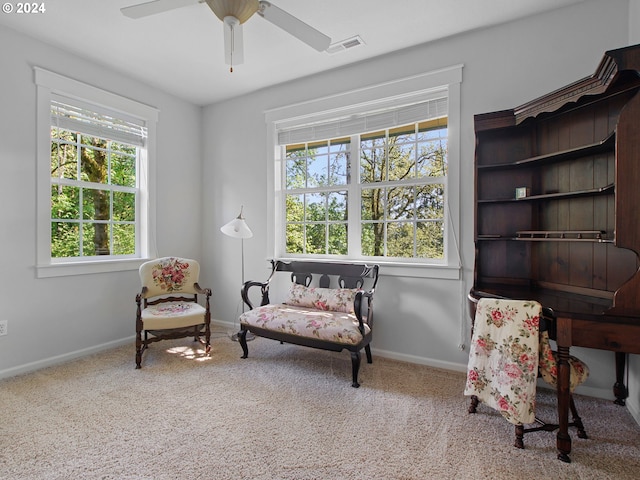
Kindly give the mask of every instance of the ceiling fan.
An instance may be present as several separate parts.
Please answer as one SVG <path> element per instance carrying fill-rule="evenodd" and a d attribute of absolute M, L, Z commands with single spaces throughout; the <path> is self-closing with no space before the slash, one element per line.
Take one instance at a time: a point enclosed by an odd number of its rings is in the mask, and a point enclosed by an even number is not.
<path fill-rule="evenodd" d="M 230 70 L 232 73 L 234 64 L 238 65 L 243 63 L 242 25 L 256 13 L 318 51 L 325 51 L 331 43 L 331 38 L 302 21 L 267 1 L 251 0 L 156 0 L 121 8 L 121 12 L 126 16 L 135 19 L 152 15 L 200 3 L 206 3 L 217 17 L 224 23 L 225 62 L 231 66 Z"/>

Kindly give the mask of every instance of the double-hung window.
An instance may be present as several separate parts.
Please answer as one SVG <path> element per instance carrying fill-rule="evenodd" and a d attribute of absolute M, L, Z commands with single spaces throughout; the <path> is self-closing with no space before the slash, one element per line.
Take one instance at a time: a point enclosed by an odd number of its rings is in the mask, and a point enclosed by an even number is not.
<path fill-rule="evenodd" d="M 288 118 L 278 118 L 299 111 L 300 106 L 269 112 L 274 140 L 274 252 L 277 257 L 334 260 L 352 259 L 407 266 L 416 274 L 416 267 L 424 267 L 419 276 L 435 274 L 445 278 L 457 277 L 460 260 L 456 236 L 459 165 L 458 155 L 459 107 L 459 75 L 461 66 L 446 73 L 447 83 L 381 98 L 370 92 L 371 100 L 334 109 L 312 111 L 337 100 L 333 98 L 307 105 L 309 113 Z M 444 75 L 440 72 L 433 78 L 427 74 L 422 80 L 440 81 Z M 406 89 L 415 83 L 411 80 L 396 82 Z M 361 97 L 362 93 L 341 96 L 346 103 L 351 96 Z M 377 94 L 384 94 L 389 84 L 376 89 Z"/>
<path fill-rule="evenodd" d="M 90 107 L 81 108 L 72 100 L 55 95 L 51 102 L 51 259 L 66 258 L 82 258 L 100 256 L 136 256 L 136 217 L 138 201 L 137 174 L 146 139 L 146 127 L 137 122 L 96 112 Z"/>
<path fill-rule="evenodd" d="M 147 258 L 151 251 L 152 226 L 149 199 L 150 194 L 149 157 L 157 113 L 154 109 L 44 70 L 36 69 L 36 80 L 38 91 L 38 276 L 52 276 L 136 268 L 140 260 Z"/>

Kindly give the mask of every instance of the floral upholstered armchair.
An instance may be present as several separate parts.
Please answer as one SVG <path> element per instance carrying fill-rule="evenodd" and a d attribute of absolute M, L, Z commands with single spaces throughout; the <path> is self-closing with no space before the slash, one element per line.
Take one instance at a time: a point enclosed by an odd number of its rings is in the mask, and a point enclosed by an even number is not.
<path fill-rule="evenodd" d="M 557 429 L 558 425 L 544 423 L 535 416 L 537 378 L 541 376 L 543 380 L 553 386 L 557 385 L 557 354 L 551 350 L 547 326 L 542 307 L 539 302 L 492 298 L 480 298 L 476 307 L 464 395 L 472 396 L 468 413 L 475 413 L 479 400 L 498 411 L 508 421 L 516 426 L 515 447 L 524 448 L 523 437 L 524 433 L 542 430 L 551 431 Z M 588 377 L 588 367 L 576 357 L 569 357 L 571 392 Z M 583 439 L 587 436 L 571 395 L 569 400 L 574 421 L 569 425 L 578 427 L 578 436 Z M 524 425 L 533 423 L 538 425 L 526 429 Z"/>
<path fill-rule="evenodd" d="M 141 368 L 142 353 L 147 349 L 150 343 L 168 339 L 183 338 L 193 336 L 195 341 L 199 341 L 204 344 L 206 354 L 210 354 L 210 289 L 199 287 L 199 264 L 196 260 L 174 257 L 164 257 L 146 262 L 140 266 L 139 271 L 142 289 L 136 297 L 136 368 Z M 198 303 L 198 295 L 202 295 L 206 298 L 204 307 Z"/>

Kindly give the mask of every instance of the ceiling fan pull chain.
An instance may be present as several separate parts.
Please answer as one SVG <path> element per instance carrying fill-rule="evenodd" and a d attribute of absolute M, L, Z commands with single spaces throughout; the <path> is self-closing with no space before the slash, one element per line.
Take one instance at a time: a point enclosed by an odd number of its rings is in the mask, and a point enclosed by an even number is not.
<path fill-rule="evenodd" d="M 231 38 L 231 42 L 230 63 L 230 73 L 233 73 L 233 56 L 235 47 L 234 42 L 235 38 L 234 37 L 234 24 L 230 22 Z"/>

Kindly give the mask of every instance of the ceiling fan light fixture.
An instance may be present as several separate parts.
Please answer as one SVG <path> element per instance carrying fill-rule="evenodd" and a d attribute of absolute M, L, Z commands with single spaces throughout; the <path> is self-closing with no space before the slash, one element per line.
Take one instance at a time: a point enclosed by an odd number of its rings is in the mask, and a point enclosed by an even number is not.
<path fill-rule="evenodd" d="M 205 0 L 208 5 L 217 17 L 224 22 L 225 17 L 235 17 L 241 25 L 248 20 L 252 15 L 258 11 L 259 7 L 259 0 Z"/>

